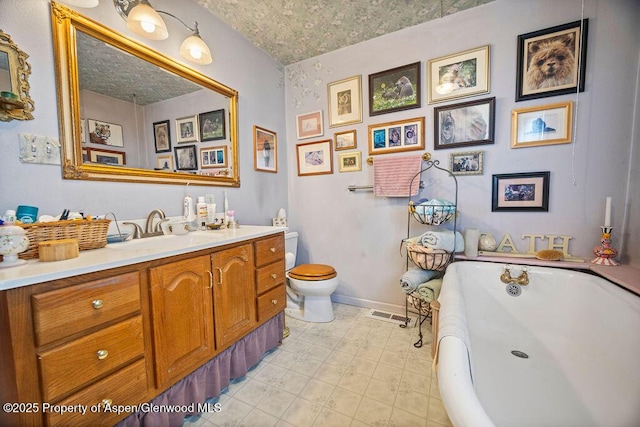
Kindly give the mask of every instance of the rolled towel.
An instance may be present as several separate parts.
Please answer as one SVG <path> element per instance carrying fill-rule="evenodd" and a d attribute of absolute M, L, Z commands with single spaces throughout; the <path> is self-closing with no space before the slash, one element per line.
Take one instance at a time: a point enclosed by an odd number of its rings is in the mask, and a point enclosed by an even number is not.
<path fill-rule="evenodd" d="M 408 294 L 414 292 L 418 286 L 422 283 L 426 282 L 440 274 L 436 271 L 419 269 L 417 268 L 413 268 L 408 270 L 401 276 L 400 281 L 401 287 L 404 292 Z"/>
<path fill-rule="evenodd" d="M 454 251 L 459 252 L 464 250 L 464 240 L 461 234 L 456 231 L 455 238 L 452 230 L 441 230 L 428 231 L 419 237 L 419 244 L 420 244 L 431 249 L 435 249 L 444 250 L 450 252 Z"/>
<path fill-rule="evenodd" d="M 440 293 L 442 286 L 442 279 L 433 279 L 421 284 L 416 288 L 416 292 L 422 301 L 429 302 L 433 301 L 437 299 Z"/>

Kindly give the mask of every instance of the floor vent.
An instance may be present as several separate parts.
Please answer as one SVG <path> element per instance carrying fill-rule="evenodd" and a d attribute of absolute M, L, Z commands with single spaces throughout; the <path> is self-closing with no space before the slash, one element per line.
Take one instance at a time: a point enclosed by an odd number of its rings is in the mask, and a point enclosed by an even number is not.
<path fill-rule="evenodd" d="M 406 317 L 405 316 L 373 309 L 371 309 L 365 317 L 394 323 L 399 325 L 401 324 L 405 324 Z M 416 319 L 409 316 L 407 326 L 412 327 L 415 325 Z"/>

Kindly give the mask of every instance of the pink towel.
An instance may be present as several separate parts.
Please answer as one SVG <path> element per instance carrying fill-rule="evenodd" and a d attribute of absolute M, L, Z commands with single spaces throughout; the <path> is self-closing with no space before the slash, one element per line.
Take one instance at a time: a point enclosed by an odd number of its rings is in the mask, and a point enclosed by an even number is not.
<path fill-rule="evenodd" d="M 417 195 L 419 187 L 420 177 L 416 177 L 411 184 L 412 179 L 421 171 L 421 154 L 399 157 L 377 158 L 374 161 L 374 195 L 385 197 L 407 197 Z M 411 185 L 411 191 L 408 190 Z"/>

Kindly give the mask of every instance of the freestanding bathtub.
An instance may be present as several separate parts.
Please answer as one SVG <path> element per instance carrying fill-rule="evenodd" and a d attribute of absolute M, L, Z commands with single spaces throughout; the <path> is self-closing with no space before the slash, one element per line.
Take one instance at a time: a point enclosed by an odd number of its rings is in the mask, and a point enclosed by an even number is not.
<path fill-rule="evenodd" d="M 440 390 L 445 407 L 454 426 L 556 427 L 575 426 L 640 427 L 640 297 L 596 276 L 557 268 L 526 266 L 530 284 L 522 287 L 520 296 L 510 296 L 500 278 L 507 264 L 465 261 L 451 264 L 446 272 L 439 300 L 440 304 L 438 338 L 437 373 Z M 518 276 L 523 266 L 510 265 L 511 277 Z"/>

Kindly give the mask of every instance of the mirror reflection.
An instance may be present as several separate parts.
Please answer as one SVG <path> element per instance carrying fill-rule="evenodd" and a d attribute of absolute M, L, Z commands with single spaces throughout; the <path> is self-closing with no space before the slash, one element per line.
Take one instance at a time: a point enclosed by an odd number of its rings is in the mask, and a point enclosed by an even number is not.
<path fill-rule="evenodd" d="M 164 183 L 239 186 L 237 150 L 237 92 L 193 70 L 123 36 L 71 10 L 52 2 L 52 13 L 63 18 L 54 20 L 54 39 L 59 87 L 67 90 L 59 90 L 60 123 L 64 152 L 63 176 L 68 179 L 86 179 Z M 78 61 L 68 70 L 59 65 L 67 63 L 70 57 Z"/>
<path fill-rule="evenodd" d="M 0 50 L 0 91 L 8 91 L 8 92 L 12 91 L 11 80 L 9 69 L 9 60 L 8 53 Z"/>

